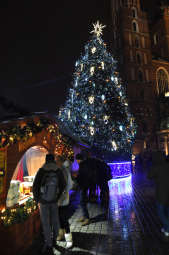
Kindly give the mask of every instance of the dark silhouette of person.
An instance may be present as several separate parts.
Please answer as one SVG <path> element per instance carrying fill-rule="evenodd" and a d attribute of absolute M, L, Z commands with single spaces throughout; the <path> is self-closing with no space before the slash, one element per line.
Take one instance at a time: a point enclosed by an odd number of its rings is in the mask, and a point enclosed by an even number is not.
<path fill-rule="evenodd" d="M 161 221 L 163 225 L 163 227 L 161 230 L 165 237 L 169 238 L 169 161 L 167 161 L 163 153 L 159 151 L 152 153 L 152 166 L 148 174 L 148 178 L 153 179 L 154 179 L 156 187 L 156 192 L 157 208 L 158 214 Z"/>

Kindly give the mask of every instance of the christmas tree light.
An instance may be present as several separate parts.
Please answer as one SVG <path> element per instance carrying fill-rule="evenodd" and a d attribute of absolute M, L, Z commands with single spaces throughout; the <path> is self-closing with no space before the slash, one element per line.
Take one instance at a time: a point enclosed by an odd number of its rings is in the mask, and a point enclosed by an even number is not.
<path fill-rule="evenodd" d="M 90 41 L 85 46 L 85 52 L 75 64 L 75 71 L 73 77 L 73 87 L 70 91 L 64 107 L 60 112 L 59 118 L 73 133 L 73 135 L 93 146 L 105 150 L 115 152 L 130 152 L 131 148 L 136 132 L 136 127 L 133 116 L 129 111 L 126 95 L 125 85 L 123 84 L 117 71 L 117 62 L 106 49 L 106 46 L 101 37 L 104 26 L 98 22 L 92 26 L 94 26 L 92 33 L 93 35 Z"/>

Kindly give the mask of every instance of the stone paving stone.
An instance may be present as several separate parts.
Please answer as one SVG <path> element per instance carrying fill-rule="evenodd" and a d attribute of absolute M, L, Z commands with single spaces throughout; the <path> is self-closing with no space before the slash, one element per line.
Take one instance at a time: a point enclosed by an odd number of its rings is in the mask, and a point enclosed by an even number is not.
<path fill-rule="evenodd" d="M 79 197 L 77 193 L 72 193 L 71 200 L 71 215 L 70 222 L 74 243 L 74 247 L 69 250 L 65 250 L 65 242 L 59 242 L 57 247 L 54 251 L 54 254 L 71 255 L 126 255 L 169 255 L 169 243 L 163 243 L 160 232 L 161 224 L 157 216 L 154 198 L 154 190 L 152 182 L 149 181 L 142 175 L 133 176 L 133 180 L 128 183 L 115 183 L 110 185 L 109 217 L 107 222 L 105 211 L 100 205 L 95 203 L 89 204 L 89 210 L 91 219 L 91 223 L 88 225 L 83 227 L 77 221 L 81 216 L 81 212 L 78 205 L 79 201 Z M 24 255 L 32 255 L 39 254 L 40 245 L 42 238 L 35 240 L 29 250 Z"/>

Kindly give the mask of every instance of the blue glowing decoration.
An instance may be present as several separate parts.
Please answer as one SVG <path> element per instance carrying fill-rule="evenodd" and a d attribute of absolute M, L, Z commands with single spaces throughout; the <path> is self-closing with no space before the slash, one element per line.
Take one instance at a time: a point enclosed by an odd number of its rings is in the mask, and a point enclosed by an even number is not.
<path fill-rule="evenodd" d="M 112 75 L 111 80 L 114 81 L 114 76 L 113 77 Z"/>
<path fill-rule="evenodd" d="M 131 162 L 116 162 L 112 163 L 108 163 L 109 167 L 110 165 L 112 177 L 114 179 L 118 178 L 122 178 L 127 177 L 131 175 L 131 169 L 132 165 Z"/>
<path fill-rule="evenodd" d="M 105 100 L 105 95 L 103 95 L 101 96 L 102 100 Z"/>
<path fill-rule="evenodd" d="M 115 199 L 115 197 L 119 196 L 117 195 L 127 194 L 131 194 L 132 192 L 132 190 L 131 175 L 129 176 L 124 178 L 114 179 L 110 180 L 109 183 L 109 187 L 110 195 L 114 197 L 111 199 Z"/>
<path fill-rule="evenodd" d="M 120 131 L 123 131 L 123 126 L 121 126 L 119 127 Z"/>

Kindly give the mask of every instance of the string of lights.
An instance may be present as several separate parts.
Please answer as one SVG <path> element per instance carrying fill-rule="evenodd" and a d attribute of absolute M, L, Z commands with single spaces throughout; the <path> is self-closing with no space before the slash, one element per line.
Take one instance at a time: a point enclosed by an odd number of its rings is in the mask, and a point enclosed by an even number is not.
<path fill-rule="evenodd" d="M 104 26 L 98 22 L 92 26 L 94 26 L 93 35 L 90 41 L 85 46 L 85 52 L 75 64 L 75 71 L 73 75 L 73 87 L 69 90 L 69 94 L 64 107 L 59 111 L 59 118 L 72 132 L 76 136 L 88 144 L 105 150 L 114 152 L 121 151 L 130 152 L 131 148 L 136 132 L 136 125 L 133 117 L 129 110 L 125 87 L 120 78 L 117 68 L 117 62 L 106 49 L 106 45 L 101 37 Z"/>

